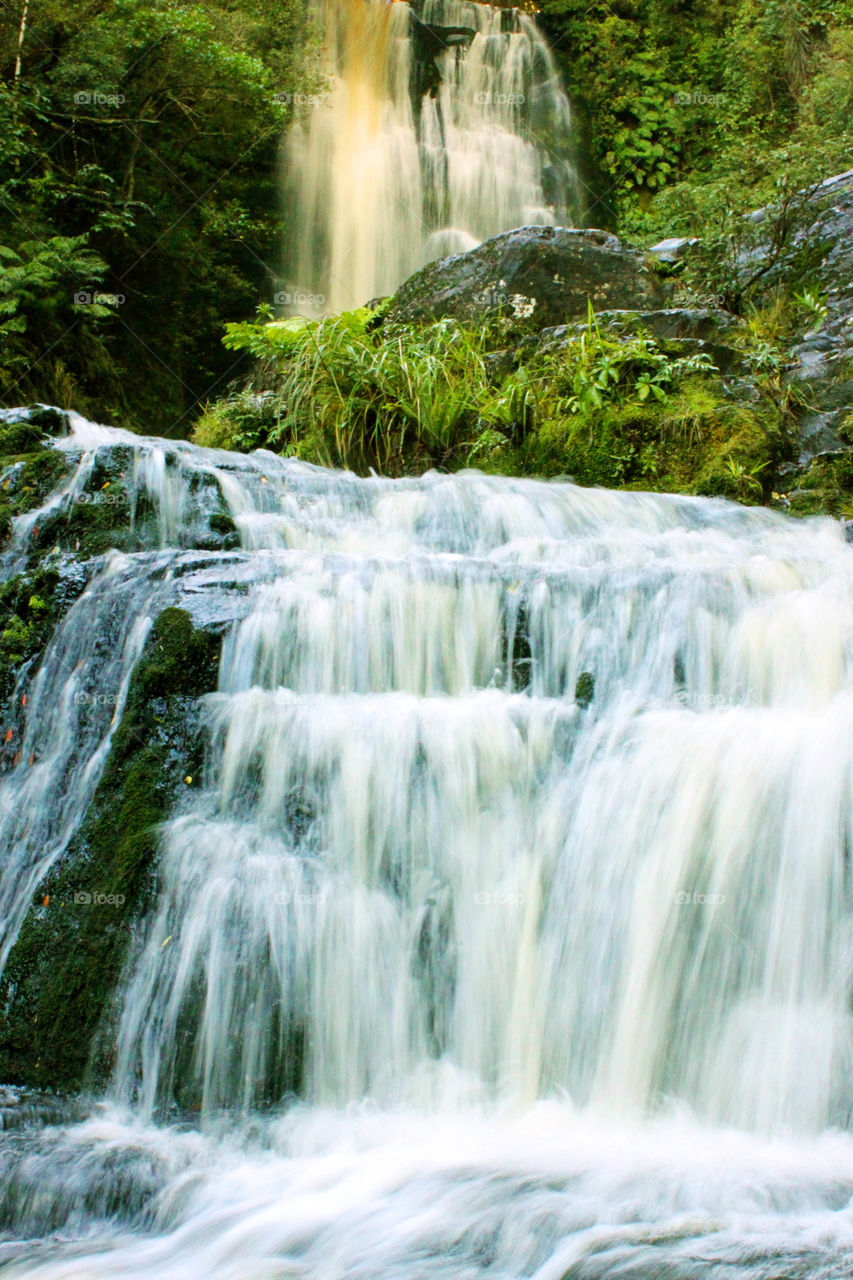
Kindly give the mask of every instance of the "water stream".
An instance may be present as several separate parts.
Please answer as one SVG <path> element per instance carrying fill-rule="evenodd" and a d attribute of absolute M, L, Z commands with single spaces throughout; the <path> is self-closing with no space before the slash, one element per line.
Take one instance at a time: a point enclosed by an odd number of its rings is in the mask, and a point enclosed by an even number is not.
<path fill-rule="evenodd" d="M 405 480 L 360 479 L 261 452 L 244 457 L 130 436 L 77 420 L 64 447 L 77 463 L 61 501 L 71 502 L 98 450 L 129 449 L 128 482 L 157 506 L 157 546 L 107 556 L 50 643 L 27 710 L 27 743 L 46 737 L 35 770 L 24 760 L 2 780 L 3 916 L 10 945 L 46 868 L 59 857 L 95 789 L 134 663 L 161 608 L 201 597 L 227 621 L 217 691 L 205 701 L 209 743 L 202 786 L 191 788 L 160 834 L 160 898 L 142 926 L 123 981 L 113 1084 L 83 1122 L 10 1132 L 0 1145 L 0 1274 L 32 1280 L 93 1279 L 513 1280 L 842 1278 L 853 1270 L 853 1196 L 850 851 L 853 804 L 853 554 L 833 520 L 802 522 L 713 500 L 611 492 L 470 473 Z M 220 488 L 241 533 L 236 551 L 192 550 L 200 477 Z M 33 519 L 23 516 L 9 557 L 20 555 Z M 114 691 L 111 706 L 75 695 L 88 688 Z"/>
<path fill-rule="evenodd" d="M 390 293 L 417 269 L 436 258 L 471 249 L 485 239 L 521 225 L 570 225 L 577 205 L 577 186 L 571 162 L 571 115 L 551 51 L 530 14 L 456 0 L 397 0 L 327 0 L 323 12 L 326 91 L 296 98 L 297 123 L 288 140 L 288 193 L 293 241 L 287 246 L 289 283 L 280 301 L 300 313 L 351 308 Z"/>

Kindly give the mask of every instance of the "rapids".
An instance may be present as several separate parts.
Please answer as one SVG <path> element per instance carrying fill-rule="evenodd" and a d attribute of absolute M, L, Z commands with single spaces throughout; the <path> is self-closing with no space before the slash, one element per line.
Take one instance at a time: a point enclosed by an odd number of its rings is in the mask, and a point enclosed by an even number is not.
<path fill-rule="evenodd" d="M 743 1280 L 839 1279 L 853 1270 L 850 849 L 853 808 L 853 557 L 837 522 L 793 520 L 715 500 L 601 491 L 469 472 L 393 481 L 332 472 L 262 452 L 245 457 L 134 436 L 71 417 L 73 474 L 43 509 L 71 508 L 98 456 L 123 449 L 128 486 L 157 509 L 157 546 L 105 554 L 50 641 L 27 707 L 24 759 L 0 783 L 4 957 L 44 876 L 61 858 L 101 775 L 133 669 L 157 614 L 174 602 L 224 631 L 218 690 L 206 699 L 206 769 L 160 832 L 159 901 L 140 924 L 122 984 L 115 1073 L 107 1098 L 84 1101 L 88 1119 L 11 1129 L 0 1142 L 0 1273 L 21 1279 L 362 1280 L 589 1280 L 593 1277 Z M 240 533 L 239 549 L 195 550 L 201 480 L 221 491 Z M 5 570 L 19 566 L 39 512 L 18 519 Z"/>

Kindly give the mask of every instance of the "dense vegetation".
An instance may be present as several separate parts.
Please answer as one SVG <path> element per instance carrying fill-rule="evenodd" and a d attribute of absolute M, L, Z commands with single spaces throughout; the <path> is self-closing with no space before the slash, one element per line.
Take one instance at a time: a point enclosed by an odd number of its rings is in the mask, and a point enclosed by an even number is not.
<path fill-rule="evenodd" d="M 557 51 L 574 106 L 584 164 L 590 223 L 642 234 L 700 229 L 702 219 L 756 207 L 782 188 L 825 177 L 853 164 L 853 3 L 849 0 L 541 0 L 541 19 Z"/>
<path fill-rule="evenodd" d="M 586 322 L 572 325 L 562 339 L 544 343 L 514 320 L 499 317 L 475 329 L 446 318 L 423 327 L 384 324 L 381 312 L 361 310 L 319 321 L 261 319 L 228 326 L 228 347 L 249 351 L 258 362 L 248 388 L 210 406 L 195 429 L 195 439 L 204 445 L 241 449 L 263 446 L 329 465 L 394 474 L 470 466 L 505 474 L 571 475 L 579 483 L 727 496 L 749 503 L 783 501 L 773 490 L 780 467 L 792 458 L 797 398 L 783 385 L 784 345 L 792 324 L 813 300 L 805 298 L 789 305 L 774 301 L 709 344 L 732 373 L 733 366 L 751 388 L 748 404 L 726 394 L 725 379 L 710 354 L 682 341 L 658 341 L 638 326 L 601 322 L 591 311 Z"/>
<path fill-rule="evenodd" d="M 276 169 L 280 138 L 289 110 L 281 95 L 298 91 L 310 79 L 310 61 L 300 49 L 305 25 L 302 0 L 215 0 L 202 6 L 162 0 L 4 0 L 0 16 L 0 396 L 7 405 L 38 398 L 165 434 L 187 434 L 195 405 L 225 383 L 234 363 L 219 341 L 225 320 L 250 312 L 272 287 L 282 236 Z"/>
<path fill-rule="evenodd" d="M 541 17 L 555 46 L 575 108 L 590 221 L 647 243 L 663 234 L 701 234 L 705 243 L 693 266 L 697 287 L 754 323 L 743 359 L 759 363 L 768 306 L 787 318 L 775 324 L 757 404 L 738 411 L 721 400 L 716 372 L 685 365 L 679 353 L 638 334 L 619 336 L 581 325 L 559 354 L 536 351 L 523 334 L 439 326 L 401 334 L 358 312 L 316 325 L 284 326 L 256 307 L 273 294 L 285 223 L 278 196 L 280 138 L 288 120 L 287 98 L 318 85 L 308 0 L 211 0 L 203 5 L 159 0 L 4 0 L 0 70 L 0 404 L 42 399 L 160 434 L 187 435 L 249 448 L 260 442 L 322 461 L 401 472 L 430 465 L 570 473 L 587 482 L 689 488 L 766 501 L 792 425 L 779 383 L 783 331 L 797 305 L 792 292 L 774 304 L 739 274 L 748 209 L 772 199 L 793 226 L 797 191 L 853 163 L 853 0 L 540 0 Z M 244 394 L 228 385 L 262 361 Z"/>

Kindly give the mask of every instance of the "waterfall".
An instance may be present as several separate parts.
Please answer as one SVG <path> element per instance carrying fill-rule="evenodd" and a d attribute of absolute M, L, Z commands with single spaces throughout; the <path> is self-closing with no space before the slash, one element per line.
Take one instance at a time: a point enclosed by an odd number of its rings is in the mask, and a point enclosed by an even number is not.
<path fill-rule="evenodd" d="M 840 1280 L 853 1267 L 853 1049 L 850 856 L 853 789 L 853 555 L 833 520 L 796 521 L 716 500 L 582 489 L 570 483 L 431 473 L 415 480 L 362 479 L 261 452 L 245 457 L 131 436 L 77 421 L 64 447 L 76 464 L 64 502 L 104 450 L 124 450 L 127 484 L 155 506 L 155 544 L 107 556 L 47 647 L 25 732 L 45 739 L 40 775 L 23 761 L 2 780 L 3 898 L 10 945 L 38 885 L 92 796 L 133 666 L 156 614 L 173 602 L 225 620 L 218 686 L 203 702 L 208 744 L 203 776 L 178 804 L 159 834 L 157 895 L 128 949 L 109 1098 L 85 1120 L 1 1142 L 0 1273 L 28 1280 L 280 1277 L 417 1280 L 494 1277 L 719 1276 L 765 1280 L 798 1274 Z M 240 533 L 239 549 L 193 550 L 192 529 L 207 484 L 223 495 Z M 77 706 L 76 690 L 114 689 L 115 710 Z M 22 516 L 11 555 L 19 555 L 34 519 Z"/>
<path fill-rule="evenodd" d="M 327 93 L 297 97 L 297 121 L 287 147 L 289 230 L 286 269 L 290 283 L 279 299 L 296 310 L 352 308 L 390 293 L 418 268 L 439 257 L 470 249 L 489 237 L 521 225 L 570 225 L 577 189 L 570 161 L 570 114 L 552 54 L 530 14 L 456 0 L 396 0 L 327 0 L 324 11 Z"/>

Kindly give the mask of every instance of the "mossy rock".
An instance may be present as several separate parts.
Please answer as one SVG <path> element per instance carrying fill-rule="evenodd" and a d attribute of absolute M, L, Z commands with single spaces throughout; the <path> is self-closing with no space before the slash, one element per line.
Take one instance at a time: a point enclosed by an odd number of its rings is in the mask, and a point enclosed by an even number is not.
<path fill-rule="evenodd" d="M 785 509 L 793 516 L 806 517 L 824 514 L 848 520 L 853 519 L 853 452 L 834 457 L 820 457 L 813 460 L 805 472 L 798 473 L 783 500 Z"/>
<path fill-rule="evenodd" d="M 595 691 L 595 679 L 594 674 L 588 671 L 584 671 L 579 676 L 576 682 L 575 693 L 575 701 L 580 708 L 585 710 L 593 702 Z"/>
<path fill-rule="evenodd" d="M 69 427 L 67 415 L 61 411 L 48 406 L 35 405 L 23 411 L 20 418 L 4 422 L 0 428 L 0 458 L 23 455 L 45 450 L 45 437 L 61 437 L 69 434 Z"/>
<path fill-rule="evenodd" d="M 134 549 L 130 535 L 130 507 L 122 490 L 114 495 L 116 501 L 94 500 L 97 495 L 86 495 L 90 500 L 78 500 L 68 507 L 53 512 L 32 531 L 30 545 L 33 552 L 40 553 L 55 547 L 85 558 L 101 555 L 111 549 L 128 550 Z"/>
<path fill-rule="evenodd" d="M 0 984 L 0 1078 L 16 1083 L 70 1090 L 104 1085 L 112 1066 L 114 994 L 123 969 L 134 923 L 143 917 L 156 896 L 158 829 L 187 787 L 186 779 L 200 776 L 204 742 L 198 698 L 216 687 L 220 640 L 194 627 L 187 611 L 171 607 L 158 617 L 131 680 L 127 703 L 94 798 L 68 850 L 39 887 L 10 956 Z"/>
<path fill-rule="evenodd" d="M 43 449 L 43 431 L 37 426 L 28 420 L 21 420 L 7 425 L 0 430 L 0 457 L 15 456 L 34 452 Z"/>
<path fill-rule="evenodd" d="M 209 526 L 213 532 L 223 535 L 229 535 L 237 532 L 237 527 L 232 517 L 224 512 L 215 512 L 209 518 Z"/>
<path fill-rule="evenodd" d="M 30 455 L 23 462 L 23 466 L 15 472 L 13 480 L 4 492 L 15 515 L 35 509 L 42 505 L 51 493 L 70 472 L 70 464 L 65 454 L 55 448 L 47 448 Z"/>
<path fill-rule="evenodd" d="M 5 702 L 15 685 L 22 666 L 41 652 L 52 633 L 58 619 L 56 593 L 60 580 L 58 572 L 51 568 L 40 568 L 33 573 L 19 574 L 0 585 L 0 703 Z M 64 599 L 59 607 L 63 613 L 73 599 Z"/>

